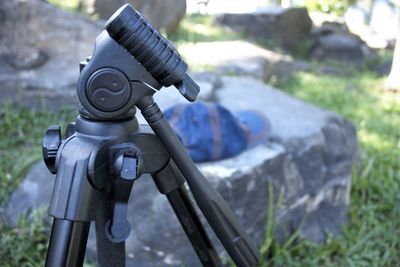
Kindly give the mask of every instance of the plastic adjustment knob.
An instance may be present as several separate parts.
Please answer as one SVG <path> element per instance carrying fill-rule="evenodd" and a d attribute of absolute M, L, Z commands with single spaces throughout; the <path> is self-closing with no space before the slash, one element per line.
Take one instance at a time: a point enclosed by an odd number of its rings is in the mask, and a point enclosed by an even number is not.
<path fill-rule="evenodd" d="M 95 71 L 89 78 L 86 87 L 86 96 L 89 101 L 96 109 L 107 112 L 117 111 L 126 105 L 129 101 L 131 95 L 130 84 L 128 80 L 123 73 L 115 69 L 109 68 L 105 68 Z"/>
<path fill-rule="evenodd" d="M 47 128 L 43 141 L 42 148 L 42 150 L 43 158 L 46 165 L 49 170 L 52 174 L 55 174 L 57 170 L 56 165 L 56 161 L 58 150 L 62 142 L 61 135 L 61 129 L 59 125 L 53 125 Z"/>

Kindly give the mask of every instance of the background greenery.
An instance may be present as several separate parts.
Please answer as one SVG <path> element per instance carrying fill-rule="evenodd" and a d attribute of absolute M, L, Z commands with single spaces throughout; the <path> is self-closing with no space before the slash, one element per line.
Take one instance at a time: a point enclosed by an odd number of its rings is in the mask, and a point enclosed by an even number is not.
<path fill-rule="evenodd" d="M 261 252 L 264 258 L 259 266 L 400 266 L 400 149 L 400 93 L 382 91 L 383 78 L 377 76 L 368 68 L 388 55 L 381 55 L 377 62 L 371 62 L 357 71 L 349 69 L 350 77 L 340 77 L 300 72 L 287 82 L 275 85 L 290 94 L 342 115 L 352 121 L 357 126 L 362 155 L 363 167 L 361 173 L 354 173 L 352 185 L 349 224 L 344 227 L 342 236 L 335 238 L 329 237 L 325 243 L 319 245 L 299 239 L 296 233 L 285 244 L 278 244 L 271 235 L 267 235 Z M 66 109 L 54 114 L 6 105 L 0 112 L 0 208 L 4 206 L 10 194 L 22 180 L 28 168 L 41 157 L 40 147 L 43 133 L 49 124 L 61 124 L 65 130 L 66 124 L 74 118 L 74 111 Z M 40 213 L 47 212 L 39 209 L 31 219 L 21 218 L 16 228 L 8 228 L 0 221 L 0 256 L 3 266 L 43 266 L 47 242 L 46 222 L 42 221 Z M 189 16 L 183 23 L 177 34 L 170 37 L 180 43 L 201 41 L 235 39 L 234 35 L 226 34 L 219 28 L 211 27 L 211 18 L 202 16 Z M 268 233 L 273 231 L 273 222 L 268 221 Z"/>
<path fill-rule="evenodd" d="M 308 10 L 319 11 L 326 13 L 332 13 L 338 15 L 343 15 L 349 6 L 357 2 L 357 0 L 305 0 L 305 6 L 306 6 Z"/>

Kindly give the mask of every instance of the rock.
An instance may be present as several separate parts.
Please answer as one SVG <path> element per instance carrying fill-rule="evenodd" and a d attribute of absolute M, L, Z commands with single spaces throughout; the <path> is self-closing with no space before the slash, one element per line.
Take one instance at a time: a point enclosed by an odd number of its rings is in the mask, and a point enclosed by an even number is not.
<path fill-rule="evenodd" d="M 295 71 L 302 70 L 306 70 L 311 69 L 307 63 L 294 60 L 291 56 L 279 53 L 266 49 L 245 41 L 222 41 L 220 42 L 208 42 L 185 45 L 180 47 L 180 52 L 188 61 L 192 65 L 201 67 L 206 66 L 215 68 L 217 73 L 225 75 L 248 75 L 266 81 L 287 81 Z"/>
<path fill-rule="evenodd" d="M 362 64 L 367 58 L 371 59 L 376 55 L 360 37 L 350 32 L 346 24 L 337 22 L 324 22 L 320 27 L 316 27 L 313 31 L 313 35 L 315 36 L 315 42 L 313 46 L 310 50 L 309 55 L 312 58 L 320 60 L 332 60 L 346 63 L 357 64 Z"/>
<path fill-rule="evenodd" d="M 374 65 L 373 70 L 376 74 L 383 77 L 389 75 L 390 73 L 391 68 L 394 60 L 390 59 L 383 62 L 381 62 L 376 65 Z"/>
<path fill-rule="evenodd" d="M 103 19 L 108 19 L 121 5 L 128 3 L 134 7 L 148 19 L 156 28 L 164 30 L 168 33 L 174 32 L 178 28 L 179 23 L 186 13 L 186 0 L 162 0 L 164 1 L 156 0 L 119 0 L 115 1 L 103 0 L 85 0 L 84 3 L 85 8 L 89 14 L 97 15 Z"/>
<path fill-rule="evenodd" d="M 180 46 L 179 51 L 190 64 L 199 68 L 211 68 L 220 75 L 241 76 L 250 76 L 263 81 L 273 84 L 277 82 L 286 82 L 292 77 L 295 72 L 300 71 L 313 72 L 338 76 L 348 76 L 350 72 L 346 69 L 333 66 L 320 64 L 317 68 L 305 61 L 293 59 L 290 55 L 278 53 L 258 46 L 246 41 L 219 41 L 217 42 L 201 42 L 193 44 L 188 44 Z"/>
<path fill-rule="evenodd" d="M 353 36 L 341 34 L 333 33 L 334 34 L 323 35 L 318 37 L 316 43 L 312 49 L 310 53 L 310 57 L 320 60 L 324 60 L 328 59 L 332 60 L 343 61 L 350 63 L 360 63 L 364 60 L 363 46 L 363 42 L 358 38 Z"/>
<path fill-rule="evenodd" d="M 351 73 L 348 69 L 330 65 L 321 65 L 314 70 L 314 72 L 322 74 L 332 75 L 342 77 L 347 77 L 351 75 Z"/>
<path fill-rule="evenodd" d="M 0 108 L 4 101 L 12 101 L 19 104 L 40 109 L 44 107 L 48 110 L 57 110 L 65 106 L 77 107 L 78 103 L 76 95 L 76 83 L 79 76 L 79 62 L 92 54 L 96 38 L 103 28 L 104 23 L 94 22 L 84 16 L 59 9 L 43 1 L 35 0 L 30 1 L 14 0 L 5 0 L 0 2 L 0 20 L 2 24 L 0 31 L 1 40 L 0 45 L 0 93 L 2 97 L 0 101 Z M 180 6 L 166 1 L 160 1 L 159 6 L 167 5 L 171 8 Z M 151 2 L 145 1 L 142 6 L 146 6 Z M 209 85 L 203 84 L 205 88 Z"/>
<path fill-rule="evenodd" d="M 265 9 L 254 13 L 242 14 L 224 14 L 216 18 L 216 21 L 222 25 L 252 37 L 283 46 L 287 48 L 295 48 L 300 42 L 309 37 L 310 30 L 312 26 L 312 22 L 305 8 L 290 8 L 286 9 L 282 8 L 274 8 L 272 9 Z"/>
<path fill-rule="evenodd" d="M 2 23 L 0 30 L 1 41 L 0 46 L 0 84 L 1 82 L 0 92 L 3 101 L 11 99 L 21 104 L 39 107 L 45 101 L 50 110 L 58 109 L 63 105 L 76 103 L 75 86 L 79 73 L 79 62 L 92 53 L 95 38 L 102 29 L 102 25 L 91 21 L 80 15 L 64 11 L 42 1 L 34 0 L 30 1 L 12 0 L 5 0 L 0 3 L 0 11 Z"/>
<path fill-rule="evenodd" d="M 26 213 L 34 209 L 40 208 L 42 205 L 47 207 L 50 200 L 55 178 L 55 175 L 51 175 L 44 163 L 45 162 L 40 161 L 32 167 L 24 180 L 12 195 L 7 206 L 6 206 L 4 219 L 8 225 L 15 225 L 22 213 Z"/>
<path fill-rule="evenodd" d="M 219 87 L 215 88 L 213 93 L 217 101 L 231 110 L 253 109 L 265 113 L 271 121 L 272 131 L 269 142 L 249 149 L 235 157 L 219 161 L 199 164 L 198 167 L 225 198 L 258 246 L 262 244 L 265 234 L 268 206 L 274 204 L 275 237 L 280 241 L 284 240 L 300 226 L 300 237 L 319 242 L 323 241 L 327 233 L 338 234 L 340 229 L 347 220 L 352 169 L 359 161 L 359 154 L 356 131 L 351 123 L 335 114 L 306 103 L 249 77 L 221 77 Z M 128 266 L 180 266 L 184 264 L 191 266 L 200 265 L 164 196 L 159 193 L 149 177 L 144 176 L 134 185 L 129 210 L 129 219 L 133 229 L 127 243 Z M 4 216 L 14 221 L 23 212 L 42 204 L 47 205 L 51 190 L 49 185 L 54 181 L 41 162 L 13 194 L 5 210 Z M 274 196 L 274 203 L 268 203 L 270 185 Z M 32 185 L 40 191 L 26 190 L 26 185 Z M 89 255 L 94 255 L 93 244 L 87 248 Z M 281 193 L 282 204 L 276 204 Z M 177 92 L 164 90 L 165 95 Z M 93 235 L 88 242 L 94 244 Z M 176 99 L 171 96 L 170 101 Z M 42 197 L 35 198 L 36 194 Z"/>
<path fill-rule="evenodd" d="M 262 111 L 270 118 L 272 132 L 271 140 L 284 147 L 287 161 L 280 174 L 268 171 L 264 177 L 270 176 L 272 183 L 276 182 L 276 177 L 285 177 L 287 183 L 278 183 L 275 188 L 284 188 L 284 195 L 282 207 L 278 210 L 277 223 L 277 238 L 284 238 L 286 233 L 292 233 L 303 219 L 308 216 L 313 219 L 306 219 L 300 232 L 302 236 L 316 242 L 324 241 L 326 231 L 336 234 L 346 219 L 350 191 L 352 168 L 360 162 L 356 129 L 351 123 L 335 114 L 328 112 L 294 98 L 254 80 L 249 78 L 237 78 L 227 77 L 222 79 L 224 86 L 217 91 L 217 99 L 223 105 L 232 110 L 251 109 Z M 328 225 L 322 222 L 329 221 Z M 338 216 L 334 215 L 339 211 Z"/>
<path fill-rule="evenodd" d="M 334 33 L 343 33 L 347 34 L 350 33 L 350 32 L 346 24 L 336 21 L 325 21 L 323 22 L 322 22 L 321 26 L 317 27 L 313 29 L 314 34 L 319 35 L 326 35 Z"/>

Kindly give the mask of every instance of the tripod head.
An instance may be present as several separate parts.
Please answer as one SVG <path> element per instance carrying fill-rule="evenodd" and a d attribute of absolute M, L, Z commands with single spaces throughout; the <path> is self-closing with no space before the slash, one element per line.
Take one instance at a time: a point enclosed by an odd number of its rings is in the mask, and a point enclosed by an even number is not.
<path fill-rule="evenodd" d="M 129 5 L 123 5 L 108 21 L 103 32 L 97 38 L 93 55 L 81 63 L 81 73 L 77 86 L 78 96 L 81 104 L 80 115 L 90 121 L 97 121 L 116 122 L 134 117 L 135 107 L 138 107 L 149 125 L 165 147 L 174 163 L 183 175 L 192 192 L 193 197 L 222 244 L 238 266 L 254 266 L 258 259 L 258 252 L 257 248 L 240 224 L 238 219 L 220 195 L 208 182 L 195 165 L 153 99 L 153 94 L 165 86 L 174 85 L 187 100 L 194 101 L 199 93 L 199 87 L 187 74 L 187 66 L 173 46 L 151 26 L 149 22 Z"/>
<path fill-rule="evenodd" d="M 81 115 L 94 119 L 103 120 L 111 120 L 120 119 L 129 115 L 134 107 L 143 97 L 152 95 L 163 86 L 167 87 L 174 85 L 187 100 L 194 101 L 199 93 L 199 87 L 190 77 L 187 73 L 188 66 L 183 60 L 172 44 L 153 28 L 149 22 L 128 4 L 116 11 L 106 24 L 105 29 L 97 38 L 93 55 L 81 63 L 81 73 L 78 83 L 78 96 L 82 106 Z"/>

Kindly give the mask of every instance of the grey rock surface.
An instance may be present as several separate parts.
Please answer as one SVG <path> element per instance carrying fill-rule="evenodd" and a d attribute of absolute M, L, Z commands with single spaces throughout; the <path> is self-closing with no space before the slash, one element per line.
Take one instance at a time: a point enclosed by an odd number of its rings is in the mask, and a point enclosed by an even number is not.
<path fill-rule="evenodd" d="M 301 70 L 305 71 L 310 69 L 310 65 L 305 62 L 294 60 L 291 56 L 275 52 L 261 47 L 246 41 L 220 41 L 216 42 L 202 42 L 180 46 L 180 53 L 187 58 L 190 64 L 201 68 L 203 66 L 213 67 L 217 73 L 224 75 L 244 75 L 249 76 L 266 81 L 286 81 L 291 78 L 294 72 Z"/>
<path fill-rule="evenodd" d="M 317 242 L 323 241 L 327 233 L 338 234 L 341 227 L 347 219 L 352 169 L 359 161 L 359 152 L 355 127 L 349 122 L 335 114 L 299 100 L 249 77 L 221 77 L 212 93 L 217 101 L 231 110 L 252 109 L 265 113 L 270 119 L 272 126 L 272 133 L 268 142 L 247 150 L 235 157 L 219 161 L 199 164 L 199 168 L 229 203 L 259 247 L 264 240 L 268 206 L 274 204 L 275 237 L 282 241 L 300 227 L 300 237 Z M 181 266 L 182 262 L 189 266 L 199 266 L 199 263 L 164 196 L 159 194 L 150 177 L 144 176 L 135 184 L 131 197 L 129 212 L 129 218 L 133 229 L 127 243 L 128 266 Z M 47 205 L 51 194 L 51 184 L 54 180 L 45 169 L 42 163 L 38 163 L 23 183 L 13 194 L 5 210 L 4 215 L 12 225 L 20 214 L 40 205 Z M 164 95 L 164 108 L 176 102 L 176 90 L 159 92 Z M 93 256 L 94 240 L 92 235 L 89 240 L 89 255 Z M 268 203 L 270 186 L 273 193 L 274 203 Z M 276 204 L 281 193 L 282 203 Z"/>
<path fill-rule="evenodd" d="M 310 53 L 310 57 L 320 60 L 327 59 L 345 62 L 356 63 L 360 63 L 364 60 L 363 43 L 358 37 L 348 35 L 333 33 L 334 34 L 323 35 L 318 37 L 316 42 Z"/>
<path fill-rule="evenodd" d="M 5 0 L 0 3 L 0 10 L 2 27 L 0 27 L 0 81 L 1 85 L 0 91 L 3 100 L 13 100 L 18 103 L 33 106 L 40 106 L 45 101 L 47 106 L 54 109 L 63 105 L 70 105 L 76 102 L 75 86 L 79 73 L 79 62 L 91 54 L 94 47 L 94 41 L 103 26 L 80 15 L 64 11 L 42 1 L 34 0 L 29 1 L 13 0 Z"/>
<path fill-rule="evenodd" d="M 2 24 L 0 31 L 0 81 L 1 85 L 0 90 L 0 108 L 4 102 L 12 101 L 17 104 L 40 109 L 44 107 L 52 112 L 66 106 L 77 107 L 76 85 L 79 75 L 79 62 L 92 54 L 96 37 L 103 29 L 103 22 L 95 22 L 86 17 L 57 8 L 43 1 L 35 0 L 30 1 L 14 0 L 5 0 L 0 2 L 0 20 Z M 166 5 L 177 10 L 185 10 L 185 3 L 178 4 L 179 0 L 175 4 L 165 1 L 158 1 L 157 12 L 166 11 Z M 209 77 L 196 79 L 204 89 L 201 95 L 207 98 L 207 92 L 211 92 L 213 88 L 212 83 L 208 82 Z M 147 10 L 151 10 L 151 1 L 136 1 Z M 103 1 L 111 5 L 116 4 L 121 5 L 116 1 Z M 166 17 L 162 15 L 152 15 L 160 19 Z M 169 87 L 167 90 L 176 90 Z"/>
<path fill-rule="evenodd" d="M 264 9 L 257 12 L 245 14 L 224 14 L 216 18 L 216 21 L 222 25 L 255 38 L 271 42 L 287 48 L 295 48 L 300 42 L 309 37 L 310 30 L 313 25 L 306 8 L 290 8 L 286 9 L 282 8 L 270 8 L 268 9 Z"/>
<path fill-rule="evenodd" d="M 146 17 L 156 28 L 164 30 L 169 33 L 174 32 L 177 28 L 179 24 L 186 12 L 186 0 L 112 0 L 114 1 L 106 0 L 84 0 L 84 8 L 89 14 L 96 15 L 103 19 L 108 19 L 118 8 L 127 3 L 131 4 L 136 9 Z"/>
<path fill-rule="evenodd" d="M 220 103 L 232 110 L 255 109 L 263 112 L 271 119 L 271 140 L 283 146 L 290 163 L 284 170 L 286 174 L 291 174 L 287 184 L 280 184 L 277 188 L 284 188 L 285 193 L 282 207 L 278 212 L 277 220 L 282 229 L 277 229 L 278 238 L 284 238 L 286 234 L 293 232 L 305 216 L 309 218 L 303 225 L 301 235 L 313 241 L 320 242 L 324 240 L 325 236 L 324 232 L 338 233 L 342 224 L 346 221 L 346 213 L 349 200 L 351 177 L 353 167 L 358 166 L 360 161 L 356 130 L 350 122 L 330 112 L 324 111 L 312 105 L 291 97 L 283 93 L 249 78 L 238 78 L 226 77 L 222 79 L 224 86 L 218 90 L 217 97 Z M 283 175 L 278 173 L 277 177 Z"/>
<path fill-rule="evenodd" d="M 15 225 L 22 213 L 29 213 L 31 210 L 39 208 L 44 205 L 47 206 L 50 200 L 55 178 L 47 169 L 44 162 L 40 161 L 32 167 L 23 182 L 19 186 L 18 188 L 12 195 L 5 210 L 5 214 L 4 218 L 7 224 L 11 225 Z"/>
<path fill-rule="evenodd" d="M 325 22 L 319 27 L 313 28 L 313 36 L 316 38 L 313 46 L 309 52 L 309 57 L 319 60 L 332 60 L 340 62 L 355 64 L 359 64 L 365 61 L 365 59 L 375 57 L 374 53 L 360 37 L 350 32 L 346 24 L 344 24 L 337 22 Z"/>
<path fill-rule="evenodd" d="M 205 68 L 211 68 L 220 75 L 227 75 L 250 76 L 268 83 L 285 82 L 289 80 L 295 72 L 300 71 L 310 72 L 340 76 L 347 76 L 350 74 L 345 69 L 332 65 L 321 65 L 317 68 L 311 64 L 305 61 L 293 59 L 290 55 L 280 53 L 258 46 L 247 41 L 238 41 L 199 42 L 194 44 L 188 44 L 180 46 L 180 52 L 187 60 L 191 66 L 195 66 L 200 69 Z"/>

